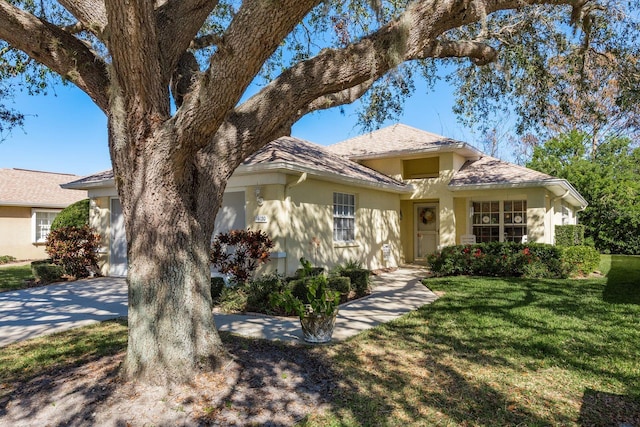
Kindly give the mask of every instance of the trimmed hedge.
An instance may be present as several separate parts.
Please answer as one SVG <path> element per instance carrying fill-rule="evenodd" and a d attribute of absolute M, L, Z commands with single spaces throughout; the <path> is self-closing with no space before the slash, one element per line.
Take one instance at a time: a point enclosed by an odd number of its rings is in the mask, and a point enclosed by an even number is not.
<path fill-rule="evenodd" d="M 428 256 L 428 262 L 433 273 L 440 276 L 465 275 L 509 277 L 563 278 L 568 276 L 570 272 L 561 260 L 561 248 L 546 244 L 503 242 L 492 242 L 469 245 L 458 245 L 443 248 L 441 252 Z"/>
<path fill-rule="evenodd" d="M 585 227 L 581 224 L 576 225 L 555 225 L 555 242 L 557 246 L 581 246 L 585 244 L 585 237 L 584 239 Z"/>
<path fill-rule="evenodd" d="M 562 248 L 562 260 L 570 269 L 570 274 L 572 275 L 581 274 L 586 275 L 594 271 L 599 267 L 600 261 L 600 253 L 595 248 L 588 246 L 570 246 Z"/>
<path fill-rule="evenodd" d="M 31 269 L 35 279 L 41 284 L 46 284 L 61 281 L 64 271 L 62 267 L 58 265 L 54 264 L 49 260 L 45 260 L 43 261 L 35 261 L 31 263 Z"/>
<path fill-rule="evenodd" d="M 223 277 L 211 277 L 211 295 L 213 300 L 215 300 L 219 298 L 225 285 L 225 281 Z"/>
<path fill-rule="evenodd" d="M 89 199 L 84 199 L 70 205 L 61 211 L 55 218 L 51 225 L 51 231 L 65 227 L 82 227 L 89 224 L 89 212 L 90 206 Z"/>
<path fill-rule="evenodd" d="M 351 287 L 356 293 L 356 297 L 361 297 L 369 293 L 369 288 L 371 271 L 367 269 L 357 268 L 352 269 L 342 269 L 339 271 L 339 275 L 344 277 L 348 277 L 351 283 Z"/>

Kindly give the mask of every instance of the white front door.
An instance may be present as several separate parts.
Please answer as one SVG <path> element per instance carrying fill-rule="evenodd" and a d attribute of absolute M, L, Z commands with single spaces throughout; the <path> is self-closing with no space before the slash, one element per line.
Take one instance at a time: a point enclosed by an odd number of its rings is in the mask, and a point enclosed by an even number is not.
<path fill-rule="evenodd" d="M 428 255 L 436 252 L 439 240 L 439 221 L 438 212 L 439 208 L 437 203 L 432 203 L 428 204 L 414 204 L 414 240 L 415 260 L 420 261 L 424 261 Z"/>
<path fill-rule="evenodd" d="M 111 199 L 110 220 L 110 246 L 109 269 L 109 276 L 122 277 L 127 276 L 127 245 L 122 208 L 118 198 Z"/>

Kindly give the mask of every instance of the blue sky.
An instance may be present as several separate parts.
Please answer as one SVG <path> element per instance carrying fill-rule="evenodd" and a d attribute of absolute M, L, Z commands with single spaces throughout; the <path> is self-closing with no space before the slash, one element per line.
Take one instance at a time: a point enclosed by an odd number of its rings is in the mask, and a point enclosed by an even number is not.
<path fill-rule="evenodd" d="M 107 143 L 106 117 L 83 92 L 71 86 L 59 86 L 49 90 L 49 95 L 35 96 L 18 93 L 10 106 L 26 115 L 24 129 L 15 129 L 0 144 L 0 168 L 19 168 L 86 175 L 111 168 Z M 452 111 L 453 101 L 453 89 L 444 82 L 439 83 L 433 92 L 426 94 L 424 86 L 416 81 L 416 92 L 406 103 L 405 112 L 397 121 L 411 126 L 474 144 L 474 135 L 467 129 L 458 124 Z M 292 135 L 326 146 L 363 133 L 356 126 L 355 106 L 346 106 L 343 110 L 335 109 L 310 114 L 299 121 L 292 129 Z"/>

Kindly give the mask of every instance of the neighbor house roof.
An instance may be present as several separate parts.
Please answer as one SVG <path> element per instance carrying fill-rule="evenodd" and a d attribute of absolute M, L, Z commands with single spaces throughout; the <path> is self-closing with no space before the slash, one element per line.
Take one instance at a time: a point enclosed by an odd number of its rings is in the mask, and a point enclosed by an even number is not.
<path fill-rule="evenodd" d="M 0 169 L 0 206 L 20 206 L 50 208 L 63 208 L 87 197 L 86 192 L 81 192 L 64 189 L 59 186 L 78 177 L 77 175 L 19 169 Z"/>
<path fill-rule="evenodd" d="M 477 157 L 482 153 L 465 142 L 456 140 L 401 124 L 396 124 L 328 146 L 327 149 L 335 153 L 349 158 L 353 160 L 361 160 L 386 157 L 408 156 L 438 151 L 456 151 L 466 157 Z"/>
<path fill-rule="evenodd" d="M 411 192 L 411 187 L 374 170 L 353 162 L 329 151 L 325 148 L 307 141 L 292 137 L 282 137 L 269 143 L 260 150 L 247 158 L 234 173 L 239 175 L 251 173 L 273 171 L 305 173 L 327 180 L 378 188 L 384 190 L 398 192 Z M 64 184 L 65 188 L 83 189 L 114 186 L 113 171 L 106 171 Z"/>
<path fill-rule="evenodd" d="M 517 165 L 488 156 L 484 156 L 476 160 L 468 160 L 449 182 L 449 187 L 452 191 L 467 190 L 508 188 L 521 187 L 545 187 L 558 196 L 572 199 L 572 204 L 583 207 L 587 205 L 586 201 L 568 181 L 524 167 Z"/>

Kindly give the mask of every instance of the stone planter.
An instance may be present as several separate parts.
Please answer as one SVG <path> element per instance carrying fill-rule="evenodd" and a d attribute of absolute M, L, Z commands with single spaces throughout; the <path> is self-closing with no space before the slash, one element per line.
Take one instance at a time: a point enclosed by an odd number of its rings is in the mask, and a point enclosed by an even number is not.
<path fill-rule="evenodd" d="M 337 315 L 339 309 L 336 309 L 333 314 L 328 315 L 322 314 L 306 314 L 300 317 L 301 327 L 302 325 L 303 338 L 306 342 L 313 343 L 326 343 L 331 341 Z"/>

